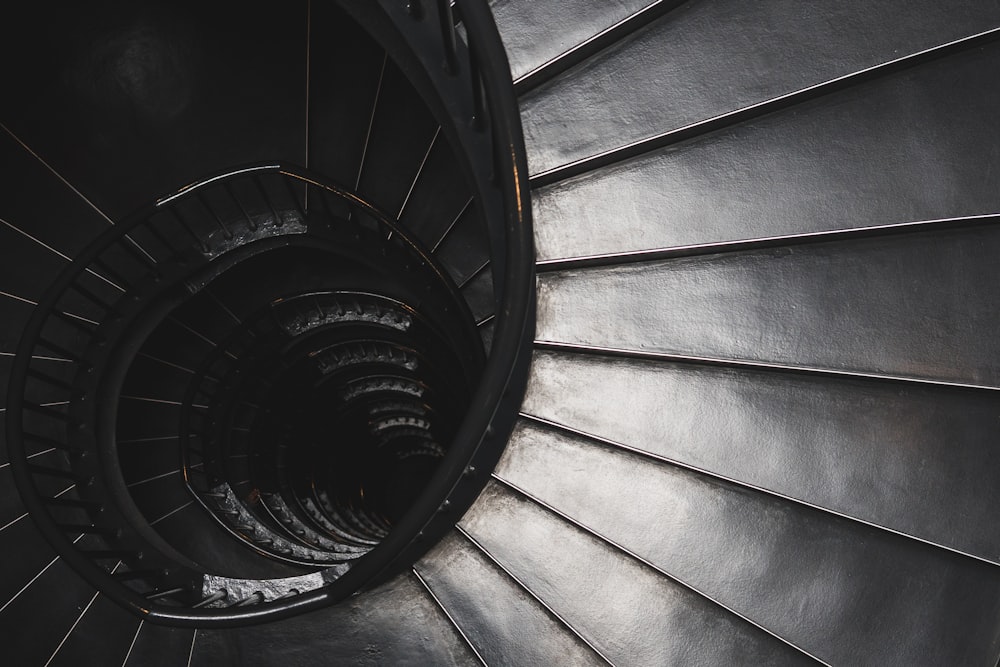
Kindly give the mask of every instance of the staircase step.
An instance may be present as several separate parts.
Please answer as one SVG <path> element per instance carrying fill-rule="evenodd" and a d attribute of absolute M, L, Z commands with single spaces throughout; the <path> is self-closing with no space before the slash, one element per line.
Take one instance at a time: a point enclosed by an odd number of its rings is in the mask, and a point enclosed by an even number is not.
<path fill-rule="evenodd" d="M 350 189 L 356 186 L 359 166 L 362 162 L 371 115 L 371 105 L 378 89 L 385 54 L 382 48 L 358 29 L 357 25 L 332 3 L 310 3 L 309 8 L 310 15 L 309 104 L 309 159 L 307 167 Z"/>
<path fill-rule="evenodd" d="M 3 296 L 5 301 L 16 297 L 36 302 L 42 300 L 48 283 L 38 279 L 38 275 L 57 276 L 69 262 L 58 255 L 11 227 L 0 222 L 0 247 L 4 248 L 5 260 L 0 266 L 0 290 L 9 296 Z M 74 309 L 75 314 L 86 315 L 90 313 Z M 0 220 L 6 220 L 1 214 Z M 0 308 L 8 304 L 4 303 Z"/>
<path fill-rule="evenodd" d="M 626 350 L 648 354 L 681 355 L 810 369 L 820 372 L 871 374 L 930 382 L 954 383 L 993 388 L 1000 386 L 1000 342 L 990 334 L 1000 326 L 995 258 L 1000 249 L 1000 227 L 977 227 L 888 237 L 868 238 L 608 267 L 544 273 L 539 276 L 537 339 L 544 341 Z"/>
<path fill-rule="evenodd" d="M 443 131 L 437 138 L 420 169 L 419 176 L 414 183 L 400 220 L 411 236 L 428 248 L 432 247 L 442 236 L 458 214 L 463 211 L 472 194 L 465 183 L 465 177 L 459 167 L 461 163 L 449 145 Z M 471 210 L 467 220 L 460 221 L 460 227 L 468 227 L 479 237 L 478 241 L 488 249 L 487 231 L 477 211 Z"/>
<path fill-rule="evenodd" d="M 148 519 L 157 531 L 173 547 L 196 562 L 210 572 L 226 572 L 227 576 L 239 578 L 257 578 L 264 579 L 298 575 L 305 573 L 305 569 L 262 557 L 243 541 L 227 533 L 181 485 L 181 481 L 175 478 L 165 478 L 149 485 L 161 483 L 167 489 L 162 499 L 164 508 L 158 516 L 148 515 Z"/>
<path fill-rule="evenodd" d="M 474 319 L 478 323 L 485 323 L 486 318 L 490 317 L 496 310 L 496 300 L 493 281 L 492 271 L 488 265 L 475 274 L 462 286 L 462 295 L 469 306 Z"/>
<path fill-rule="evenodd" d="M 200 630 L 194 645 L 191 667 L 213 667 L 245 663 L 249 655 L 256 664 L 315 665 L 319 664 L 342 665 L 462 665 L 477 664 L 475 656 L 413 575 L 402 575 L 360 597 L 352 598 L 339 605 L 302 616 L 263 625 L 227 630 Z"/>
<path fill-rule="evenodd" d="M 490 261 L 490 246 L 484 223 L 473 211 L 467 210 L 465 215 L 459 218 L 436 249 L 436 256 L 457 284 L 461 284 L 472 276 L 486 263 Z"/>
<path fill-rule="evenodd" d="M 0 467 L 0 530 L 18 521 L 31 521 L 24 515 L 26 511 L 22 503 L 18 489 L 14 482 L 13 473 L 10 466 L 3 463 Z M 37 475 L 35 480 L 40 492 L 47 494 L 56 494 L 74 485 L 74 481 L 53 476 Z M 65 458 L 61 452 L 50 452 L 30 457 L 29 464 L 60 470 L 66 469 L 62 465 Z"/>
<path fill-rule="evenodd" d="M 1000 44 L 956 54 L 774 113 L 700 136 L 536 191 L 533 195 L 539 258 L 543 261 L 662 248 L 684 252 L 703 251 L 690 246 L 789 236 L 787 243 L 811 241 L 795 236 L 996 213 L 1000 212 L 1000 196 L 990 175 L 1000 167 L 1000 160 L 989 137 L 994 133 L 995 111 L 1000 101 L 992 74 L 1000 65 Z M 961 160 L 942 157 L 960 154 Z"/>
<path fill-rule="evenodd" d="M 129 489 L 130 496 L 146 517 L 151 521 L 163 517 L 192 500 L 191 495 L 186 488 L 182 476 L 172 475 L 158 478 L 147 483 L 135 486 Z"/>
<path fill-rule="evenodd" d="M 122 663 L 122 667 L 189 667 L 192 654 L 192 647 L 197 638 L 198 630 L 160 626 L 142 622 L 132 636 Z"/>
<path fill-rule="evenodd" d="M 0 580 L 0 608 L 13 599 L 22 595 L 30 588 L 32 579 L 37 576 L 47 567 L 52 567 L 56 554 L 38 531 L 29 516 L 12 524 L 0 531 L 0 552 L 17 556 L 5 559 L 3 576 Z"/>
<path fill-rule="evenodd" d="M 520 78 L 651 4 L 657 4 L 652 0 L 627 0 L 611 3 L 595 3 L 584 0 L 561 0 L 557 2 L 532 2 L 528 0 L 490 0 L 490 7 L 502 37 L 514 80 Z"/>
<path fill-rule="evenodd" d="M 358 189 L 360 195 L 393 219 L 402 210 L 410 190 L 420 173 L 424 158 L 441 137 L 435 139 L 438 125 L 415 90 L 391 59 L 386 65 L 382 78 L 381 88 L 373 118 Z"/>
<path fill-rule="evenodd" d="M 532 416 L 698 470 L 801 501 L 1000 564 L 1000 530 L 992 519 L 1000 510 L 1000 461 L 993 443 L 1000 397 L 994 393 L 851 379 L 833 379 L 797 374 L 539 351 L 534 357 L 531 380 L 522 410 Z M 601 408 L 617 404 L 614 413 Z"/>
<path fill-rule="evenodd" d="M 74 667 L 82 663 L 94 665 L 120 665 L 124 664 L 140 621 L 108 598 L 99 595 L 80 617 L 78 623 L 67 636 L 49 664 L 53 667 Z M 178 661 L 175 665 L 179 666 L 185 663 Z"/>
<path fill-rule="evenodd" d="M 0 350 L 12 354 L 16 353 L 21 334 L 31 315 L 33 305 L 24 301 L 0 294 Z"/>
<path fill-rule="evenodd" d="M 814 660 L 622 551 L 610 546 L 523 497 L 496 483 L 490 484 L 461 522 L 461 527 L 519 580 L 577 630 L 616 665 L 700 665 L 711 666 L 731 664 L 774 665 L 815 664 Z"/>
<path fill-rule="evenodd" d="M 467 539 L 455 532 L 445 537 L 414 569 L 463 634 L 475 648 L 484 663 L 491 666 L 564 664 L 575 665 L 608 664 L 605 660 L 527 593 L 520 586 Z"/>
<path fill-rule="evenodd" d="M 1000 611 L 1000 568 L 881 530 L 666 464 L 654 462 L 620 449 L 524 423 L 518 426 L 495 475 L 584 528 L 630 552 L 678 580 L 828 664 L 991 664 L 1000 646 L 1000 632 L 993 620 Z"/>
<path fill-rule="evenodd" d="M 155 457 L 157 471 L 172 462 L 176 468 L 177 460 L 177 440 L 151 443 L 141 440 L 145 438 L 177 434 L 181 406 L 175 404 L 175 398 L 161 398 L 157 396 L 135 396 L 120 399 L 121 418 L 117 421 L 117 438 L 125 442 L 120 446 L 124 449 L 141 449 L 144 454 Z M 168 463 L 165 459 L 173 455 L 173 460 Z"/>
<path fill-rule="evenodd" d="M 691 2 L 661 18 L 638 33 L 522 98 L 522 116 L 531 171 L 536 174 L 703 120 L 746 107 L 996 27 L 1000 22 L 1000 11 L 995 5 L 969 0 L 944 5 L 927 0 L 889 0 L 875 4 L 861 0 L 814 2 L 807 10 L 794 0 L 772 0 L 764 6 L 731 0 Z"/>
<path fill-rule="evenodd" d="M 154 441 L 119 443 L 118 452 L 121 467 L 124 472 L 128 486 L 137 488 L 158 479 L 172 475 L 180 475 L 180 468 L 177 438 L 172 436 L 167 439 Z"/>
<path fill-rule="evenodd" d="M 4 636 L 4 659 L 8 664 L 25 665 L 44 665 L 59 649 L 60 643 L 70 632 L 93 597 L 95 591 L 60 559 L 54 563 L 32 582 L 28 589 L 0 612 L 0 636 Z M 29 633 L 25 628 L 33 628 Z"/>

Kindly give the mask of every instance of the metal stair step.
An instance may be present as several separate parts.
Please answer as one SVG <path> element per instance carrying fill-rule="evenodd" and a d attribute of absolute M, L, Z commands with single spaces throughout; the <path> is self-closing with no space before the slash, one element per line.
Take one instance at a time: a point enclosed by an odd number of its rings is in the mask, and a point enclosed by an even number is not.
<path fill-rule="evenodd" d="M 490 5 L 501 34 L 511 67 L 512 75 L 515 80 L 525 75 L 655 2 L 651 0 L 629 0 L 611 3 L 595 3 L 584 0 L 561 0 L 557 2 L 532 2 L 528 0 L 491 0 Z"/>
<path fill-rule="evenodd" d="M 551 664 L 554 660 L 571 665 L 597 665 L 608 664 L 602 657 L 540 604 L 466 538 L 456 532 L 450 534 L 415 566 L 415 570 L 485 663 L 490 666 Z"/>
<path fill-rule="evenodd" d="M 775 239 L 774 243 L 802 243 L 821 233 L 999 213 L 1000 198 L 991 175 L 1000 165 L 993 143 L 982 140 L 993 131 L 999 96 L 992 73 L 1000 66 L 1000 45 L 992 44 L 936 60 L 761 117 L 718 129 L 704 127 L 684 141 L 533 192 L 538 257 L 543 261 L 655 249 L 675 249 L 679 254 L 713 250 L 691 246 L 718 244 L 722 251 L 754 239 Z"/>
<path fill-rule="evenodd" d="M 74 667 L 80 664 L 82 658 L 87 664 L 98 665 L 123 665 L 127 656 L 140 621 L 109 599 L 99 595 L 78 618 L 78 622 L 64 638 L 63 642 L 48 664 L 54 667 Z M 184 664 L 177 660 L 176 665 Z"/>
<path fill-rule="evenodd" d="M 197 638 L 198 630 L 160 626 L 142 622 L 136 629 L 126 645 L 126 651 L 121 663 L 122 667 L 178 667 L 190 665 L 193 644 Z"/>
<path fill-rule="evenodd" d="M 737 664 L 770 665 L 815 665 L 813 659 L 676 582 L 636 558 L 603 542 L 535 503 L 496 483 L 486 488 L 475 505 L 460 524 L 479 544 L 603 653 L 616 665 L 714 665 Z"/>
<path fill-rule="evenodd" d="M 3 577 L 0 577 L 0 607 L 6 605 L 13 599 L 21 596 L 34 577 L 38 576 L 56 557 L 55 553 L 36 528 L 29 516 L 12 524 L 0 531 L 0 552 L 7 554 L 16 554 L 16 557 L 5 558 Z"/>
<path fill-rule="evenodd" d="M 800 368 L 826 374 L 858 374 L 995 388 L 1000 386 L 1000 342 L 989 333 L 1000 327 L 995 258 L 1000 249 L 1000 228 L 986 226 L 850 240 L 539 274 L 537 340 L 633 351 L 644 354 L 684 355 L 764 365 Z"/>
<path fill-rule="evenodd" d="M 478 664 L 474 655 L 413 574 L 404 574 L 361 596 L 350 599 L 339 605 L 303 616 L 258 626 L 223 630 L 200 630 L 194 644 L 190 667 L 209 667 L 242 663 L 250 656 L 271 656 L 287 665 L 302 666 L 319 664 L 452 665 Z"/>
<path fill-rule="evenodd" d="M 385 213 L 394 218 L 404 209 L 410 190 L 421 171 L 424 159 L 442 137 L 437 136 L 438 124 L 427 109 L 419 101 L 419 96 L 400 70 L 390 59 L 382 76 L 381 87 L 374 113 L 357 190 L 361 196 L 378 205 Z M 407 117 L 406 123 L 399 123 L 402 117 Z"/>
<path fill-rule="evenodd" d="M 87 584 L 62 560 L 58 560 L 38 576 L 25 591 L 0 611 L 0 633 L 4 638 L 4 658 L 9 664 L 26 665 L 43 665 L 56 653 L 63 638 L 67 636 L 96 592 Z M 31 627 L 36 631 L 24 631 Z"/>
<path fill-rule="evenodd" d="M 967 390 L 858 379 L 835 379 L 792 373 L 566 353 L 538 352 L 522 410 L 529 415 L 682 465 L 879 526 L 1000 564 L 1000 528 L 993 519 L 1000 511 L 1000 453 L 994 445 L 1000 395 L 992 391 Z M 615 404 L 615 412 L 601 408 Z"/>
<path fill-rule="evenodd" d="M 876 3 L 859 0 L 813 3 L 807 9 L 794 0 L 772 0 L 765 6 L 732 0 L 692 2 L 672 12 L 632 36 L 522 98 L 522 114 L 530 167 L 535 174 L 699 121 L 720 115 L 996 27 L 1000 22 L 1000 10 L 994 4 L 968 0 L 943 5 L 929 0 L 888 0 Z"/>
<path fill-rule="evenodd" d="M 528 424 L 519 425 L 496 472 L 497 477 L 557 511 L 580 526 L 629 551 L 705 595 L 828 664 L 989 664 L 1000 645 L 1000 631 L 994 621 L 1000 609 L 1000 568 L 881 530 L 666 464 L 651 461 L 620 449 Z"/>
<path fill-rule="evenodd" d="M 368 127 L 371 119 L 371 104 L 375 98 L 385 57 L 384 50 L 373 40 L 360 34 L 353 23 L 334 3 L 311 3 L 309 7 L 310 35 L 323 35 L 323 39 L 309 39 L 308 62 L 310 80 L 308 103 L 311 122 L 308 128 L 309 148 L 308 166 L 333 181 L 349 188 L 356 187 L 359 166 L 366 149 Z"/>

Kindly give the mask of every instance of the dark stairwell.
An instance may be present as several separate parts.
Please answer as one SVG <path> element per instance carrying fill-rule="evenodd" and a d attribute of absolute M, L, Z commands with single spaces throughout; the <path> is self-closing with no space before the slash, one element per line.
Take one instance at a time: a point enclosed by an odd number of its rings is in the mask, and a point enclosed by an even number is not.
<path fill-rule="evenodd" d="M 749 664 L 995 665 L 1000 654 L 1000 533 L 997 528 L 998 300 L 995 293 L 1000 135 L 995 120 L 1000 6 L 995 0 L 798 2 L 791 0 L 474 1 L 339 0 L 253 8 L 241 3 L 111 2 L 10 8 L 1 29 L 0 345 L 5 431 L 0 468 L 0 630 L 3 664 L 184 665 L 266 664 L 709 665 Z"/>

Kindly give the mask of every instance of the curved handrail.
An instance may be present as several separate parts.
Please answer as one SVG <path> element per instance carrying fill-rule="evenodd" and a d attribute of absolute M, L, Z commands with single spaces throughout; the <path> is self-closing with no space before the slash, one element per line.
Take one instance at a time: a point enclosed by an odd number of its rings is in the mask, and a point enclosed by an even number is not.
<path fill-rule="evenodd" d="M 456 442 L 475 442 L 472 456 L 458 457 L 459 448 L 453 447 L 420 501 L 371 554 L 346 576 L 371 576 L 370 582 L 378 582 L 394 572 L 401 563 L 410 562 L 435 543 L 435 537 L 450 528 L 465 509 L 456 500 L 464 491 L 469 505 L 483 484 L 483 471 L 491 469 L 507 441 L 526 381 L 527 365 L 534 324 L 535 264 L 526 150 L 509 64 L 498 30 L 485 0 L 436 0 L 440 13 L 458 9 L 465 29 L 472 63 L 477 65 L 478 76 L 471 77 L 473 116 L 464 120 L 474 127 L 489 110 L 496 184 L 502 193 L 504 207 L 503 228 L 505 269 L 497 309 L 493 347 L 466 416 L 456 435 Z M 427 15 L 421 0 L 410 0 L 408 8 L 421 7 L 418 17 Z M 454 30 L 454 23 L 440 22 L 446 35 Z M 378 559 L 380 549 L 395 556 Z M 450 38 L 444 37 L 445 51 L 450 49 Z M 510 408 L 500 414 L 502 405 Z"/>
<path fill-rule="evenodd" d="M 275 620 L 336 602 L 396 571 L 402 563 L 411 562 L 434 543 L 434 536 L 454 526 L 455 515 L 475 497 L 487 477 L 477 472 L 493 467 L 510 433 L 526 380 L 534 313 L 534 256 L 526 154 L 516 99 L 505 52 L 486 0 L 438 0 L 436 10 L 444 57 L 442 66 L 449 77 L 459 77 L 468 66 L 463 107 L 473 110 L 467 116 L 447 119 L 454 128 L 473 129 L 491 148 L 492 173 L 474 176 L 476 194 L 484 201 L 499 201 L 504 212 L 485 211 L 491 230 L 495 277 L 500 278 L 492 350 L 454 441 L 463 445 L 451 447 L 421 498 L 376 548 L 359 560 L 352 569 L 318 589 L 290 598 L 253 606 L 219 609 L 164 607 L 122 585 L 76 550 L 54 522 L 41 520 L 38 527 L 66 561 L 112 599 L 150 621 L 179 626 L 217 627 Z M 21 414 L 25 407 L 17 381 L 23 385 L 46 312 L 55 308 L 60 294 L 101 255 L 94 245 L 83 252 L 55 282 L 26 328 L 12 371 L 8 415 L 8 433 L 12 459 L 25 460 Z M 24 464 L 12 466 L 19 488 L 34 488 L 31 473 Z M 25 493 L 25 505 L 33 516 L 48 517 L 40 498 Z M 421 0 L 412 0 L 404 10 L 412 21 L 427 20 Z M 467 38 L 467 51 L 463 51 L 452 17 L 453 11 L 459 13 Z M 108 231 L 119 243 L 131 242 L 128 223 Z M 286 177 L 309 181 L 308 175 L 279 165 L 267 165 Z M 407 238 L 391 219 L 379 220 L 399 238 Z M 172 199 L 168 197 L 137 215 L 138 220 Z M 175 196 L 181 196 L 198 189 L 190 185 Z"/>

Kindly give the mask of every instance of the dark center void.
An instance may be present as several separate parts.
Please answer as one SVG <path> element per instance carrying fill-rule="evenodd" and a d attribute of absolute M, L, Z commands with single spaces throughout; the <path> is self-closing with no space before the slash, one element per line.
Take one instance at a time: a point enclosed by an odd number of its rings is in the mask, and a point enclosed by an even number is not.
<path fill-rule="evenodd" d="M 351 231 L 348 244 L 337 232 L 323 233 L 344 223 L 311 211 L 307 234 L 248 244 L 221 269 L 213 266 L 210 279 L 188 279 L 148 306 L 144 322 L 119 395 L 116 434 L 121 473 L 135 507 L 169 545 L 210 572 L 230 577 L 286 576 L 361 554 L 378 544 L 415 503 L 451 445 L 481 368 L 483 352 L 471 313 L 454 300 L 440 273 L 413 270 L 413 260 L 376 233 Z M 188 502 L 187 509 L 168 514 Z"/>

